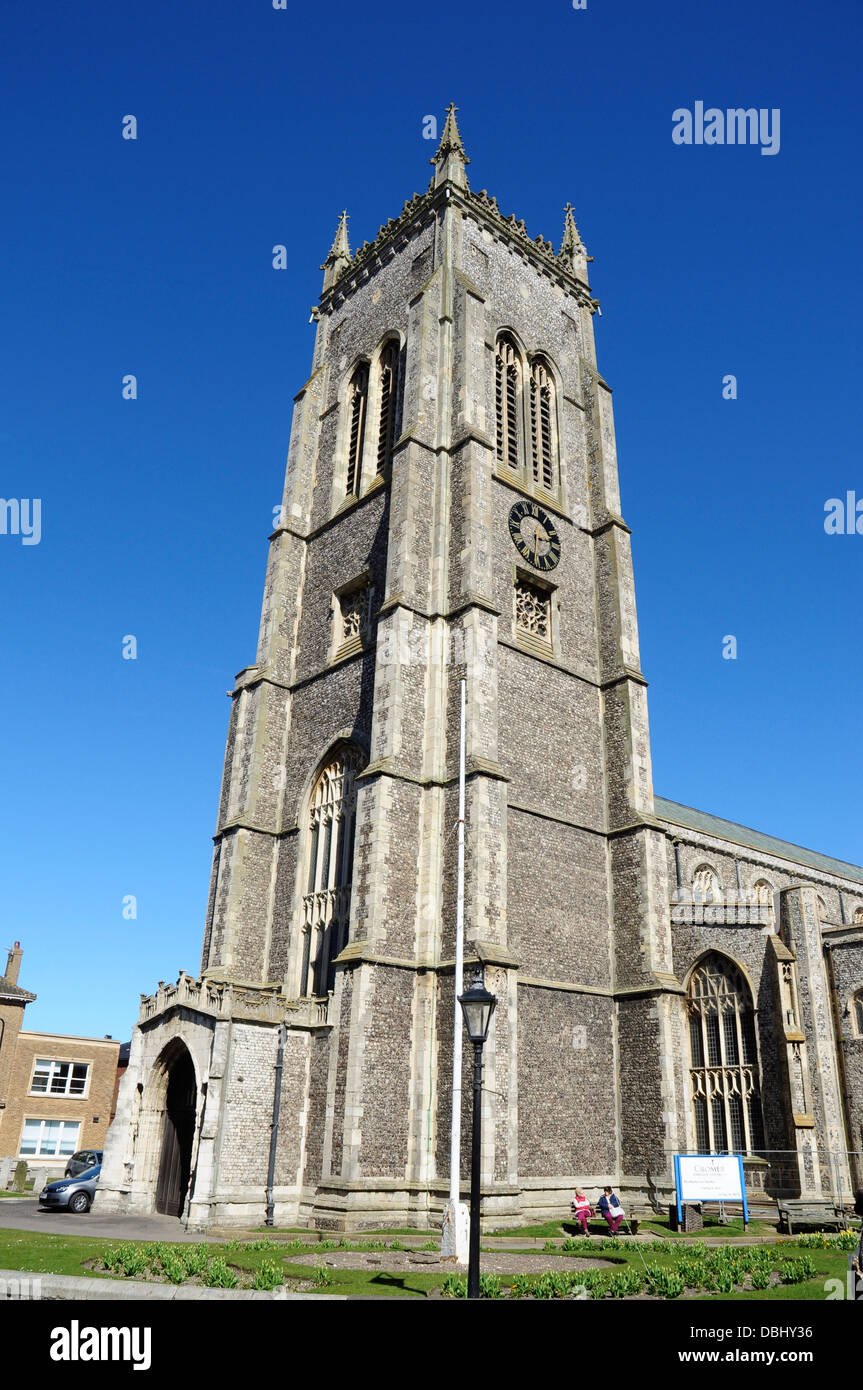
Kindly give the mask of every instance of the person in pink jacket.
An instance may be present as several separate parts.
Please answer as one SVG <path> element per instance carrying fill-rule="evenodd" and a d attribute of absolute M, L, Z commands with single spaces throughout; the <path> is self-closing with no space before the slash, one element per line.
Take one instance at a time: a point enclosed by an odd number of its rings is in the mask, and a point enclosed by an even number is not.
<path fill-rule="evenodd" d="M 583 1236 L 588 1234 L 587 1221 L 593 1214 L 593 1210 L 589 1200 L 584 1192 L 580 1189 L 576 1189 L 575 1196 L 571 1204 L 571 1209 L 574 1215 L 576 1223 L 580 1225 Z"/>

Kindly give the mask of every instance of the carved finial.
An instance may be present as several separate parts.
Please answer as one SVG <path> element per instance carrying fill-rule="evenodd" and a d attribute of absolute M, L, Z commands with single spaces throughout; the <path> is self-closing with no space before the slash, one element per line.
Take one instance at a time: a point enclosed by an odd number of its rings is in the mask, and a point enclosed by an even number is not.
<path fill-rule="evenodd" d="M 564 233 L 557 259 L 561 261 L 570 269 L 582 268 L 578 263 L 586 261 L 586 252 L 581 240 L 574 218 L 573 207 L 568 201 L 564 210 L 565 214 Z"/>
<path fill-rule="evenodd" d="M 465 167 L 470 161 L 465 152 L 456 120 L 456 107 L 452 102 L 447 109 L 446 121 L 439 146 L 435 155 L 430 161 L 435 167 L 436 171 L 434 179 L 435 186 L 448 181 L 466 189 L 467 183 Z"/>
<path fill-rule="evenodd" d="M 342 275 L 352 259 L 349 245 L 347 228 L 348 216 L 347 211 L 343 211 L 340 217 L 333 243 L 329 253 L 321 268 L 324 272 L 323 291 L 329 289 L 338 279 Z"/>

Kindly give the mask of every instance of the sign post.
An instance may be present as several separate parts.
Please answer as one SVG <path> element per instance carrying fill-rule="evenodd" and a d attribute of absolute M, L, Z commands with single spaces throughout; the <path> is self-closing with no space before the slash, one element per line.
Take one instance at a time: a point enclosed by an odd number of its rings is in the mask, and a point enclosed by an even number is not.
<path fill-rule="evenodd" d="M 748 1227 L 749 1217 L 742 1156 L 732 1154 L 721 1155 L 703 1154 L 680 1154 L 674 1156 L 675 1191 L 678 1217 L 678 1222 L 682 1223 L 682 1206 L 684 1202 L 710 1202 L 741 1201 L 743 1210 L 744 1228 Z"/>

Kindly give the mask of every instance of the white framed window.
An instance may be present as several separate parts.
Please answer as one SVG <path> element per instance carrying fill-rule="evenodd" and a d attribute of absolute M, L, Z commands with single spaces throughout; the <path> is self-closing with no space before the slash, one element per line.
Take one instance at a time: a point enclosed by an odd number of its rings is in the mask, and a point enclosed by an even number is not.
<path fill-rule="evenodd" d="M 334 969 L 332 963 L 347 943 L 349 923 L 356 812 L 356 793 L 355 780 L 365 761 L 359 749 L 346 743 L 337 746 L 314 785 L 309 810 L 307 852 L 307 890 L 303 898 L 302 958 L 300 977 L 300 995 L 306 997 L 310 991 L 319 998 L 334 987 Z"/>
<path fill-rule="evenodd" d="M 36 1059 L 30 1091 L 31 1094 L 44 1094 L 60 1096 L 82 1096 L 86 1093 L 89 1074 L 89 1064 L 49 1059 Z"/>
<path fill-rule="evenodd" d="M 19 1153 L 21 1157 L 69 1157 L 77 1150 L 81 1125 L 80 1121 L 72 1121 L 37 1119 L 25 1119 L 23 1127 Z"/>

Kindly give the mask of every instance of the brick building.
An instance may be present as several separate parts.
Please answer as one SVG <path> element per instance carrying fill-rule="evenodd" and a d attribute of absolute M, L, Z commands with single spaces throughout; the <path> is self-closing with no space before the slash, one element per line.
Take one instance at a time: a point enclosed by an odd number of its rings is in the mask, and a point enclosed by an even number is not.
<path fill-rule="evenodd" d="M 863 1112 L 863 870 L 653 796 L 645 679 L 640 668 L 629 529 L 621 514 L 610 389 L 597 370 L 588 256 L 568 205 L 559 251 L 467 183 L 467 157 L 451 109 L 428 186 L 353 254 L 343 215 L 324 269 L 311 374 L 297 396 L 281 515 L 271 539 L 257 655 L 235 680 L 200 977 L 186 976 L 143 999 L 97 1204 L 103 1209 L 184 1211 L 191 1222 L 275 1220 L 341 1228 L 376 1222 L 437 1223 L 448 1185 L 454 953 L 459 678 L 467 677 L 466 962 L 481 962 L 498 1003 L 485 1056 L 484 1211 L 499 1225 L 561 1210 L 575 1185 L 612 1181 L 634 1201 L 667 1200 L 675 1151 L 742 1150 L 754 1182 L 812 1195 L 860 1180 L 847 1150 L 860 1149 Z"/>
<path fill-rule="evenodd" d="M 108 1038 L 97 1039 L 29 1031 L 22 1028 L 25 1006 L 37 997 L 17 984 L 22 954 L 18 941 L 9 953 L 5 975 L 0 978 L 0 1160 L 27 1160 L 30 1169 L 46 1170 L 49 1175 L 61 1175 L 68 1157 L 79 1148 L 102 1149 L 115 1108 L 120 1044 Z"/>

